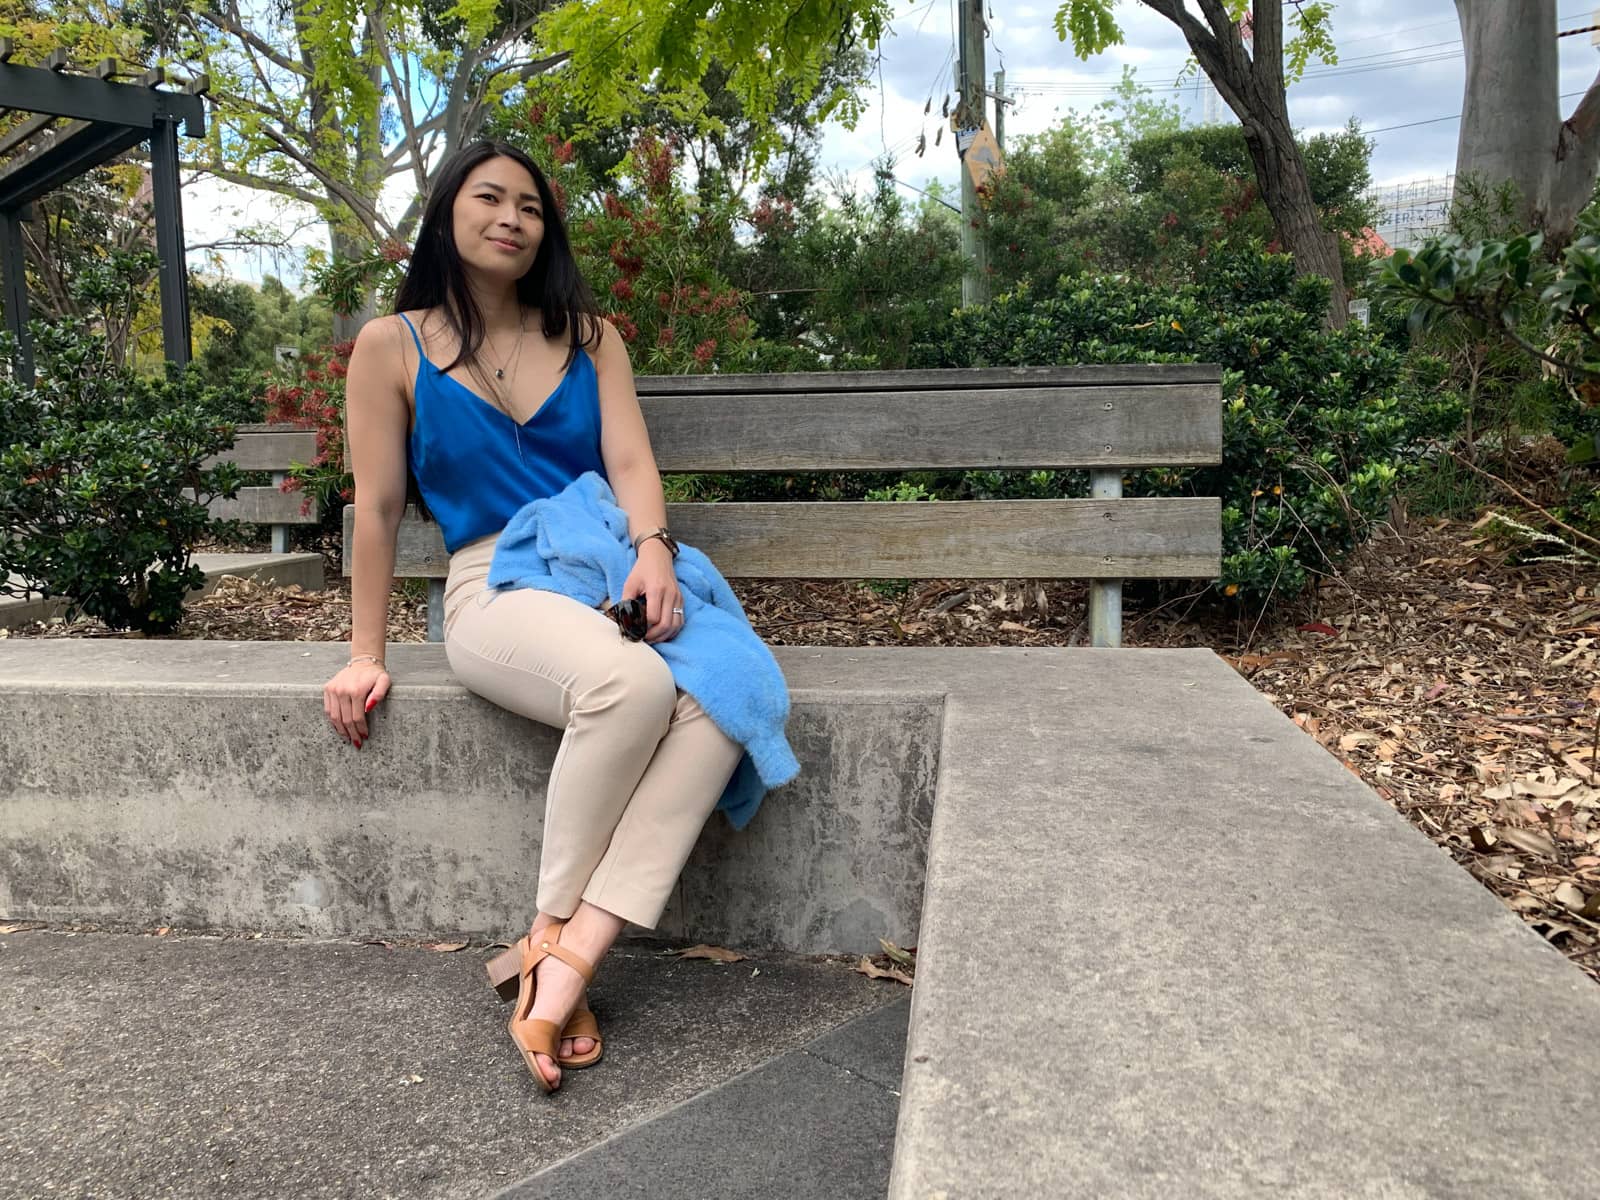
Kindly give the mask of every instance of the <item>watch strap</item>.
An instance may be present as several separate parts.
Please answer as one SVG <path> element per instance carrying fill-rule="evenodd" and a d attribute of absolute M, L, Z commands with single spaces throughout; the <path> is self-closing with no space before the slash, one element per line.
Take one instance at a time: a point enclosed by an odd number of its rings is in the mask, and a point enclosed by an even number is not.
<path fill-rule="evenodd" d="M 662 527 L 643 534 L 632 541 L 633 549 L 637 552 L 645 541 L 653 539 L 659 539 L 666 545 L 673 558 L 677 557 L 679 550 L 676 541 L 666 527 Z"/>

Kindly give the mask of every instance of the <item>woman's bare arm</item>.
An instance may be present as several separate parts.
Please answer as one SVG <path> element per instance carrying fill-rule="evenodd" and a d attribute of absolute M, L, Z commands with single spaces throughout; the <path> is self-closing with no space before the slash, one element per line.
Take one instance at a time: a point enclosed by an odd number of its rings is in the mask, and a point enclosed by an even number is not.
<path fill-rule="evenodd" d="M 635 390 L 630 359 L 620 334 L 609 322 L 601 320 L 597 346 L 590 350 L 595 360 L 602 416 L 601 451 L 607 477 L 620 507 L 628 514 L 631 538 L 666 525 L 663 487 Z"/>
<path fill-rule="evenodd" d="M 396 533 L 405 509 L 407 478 L 406 444 L 409 416 L 404 367 L 406 345 L 397 316 L 371 320 L 360 332 L 351 356 L 346 383 L 347 450 L 354 479 L 354 545 L 346 550 L 352 556 L 352 655 L 371 654 L 383 659 L 386 644 L 389 596 L 393 586 Z"/>

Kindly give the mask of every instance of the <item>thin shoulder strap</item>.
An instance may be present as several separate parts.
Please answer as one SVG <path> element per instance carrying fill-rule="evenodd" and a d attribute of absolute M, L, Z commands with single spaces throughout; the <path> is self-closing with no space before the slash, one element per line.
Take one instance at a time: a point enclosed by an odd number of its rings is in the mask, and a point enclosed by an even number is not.
<path fill-rule="evenodd" d="M 402 312 L 398 314 L 410 330 L 418 350 L 419 356 L 425 358 L 425 356 L 420 338 L 415 327 L 405 314 Z"/>

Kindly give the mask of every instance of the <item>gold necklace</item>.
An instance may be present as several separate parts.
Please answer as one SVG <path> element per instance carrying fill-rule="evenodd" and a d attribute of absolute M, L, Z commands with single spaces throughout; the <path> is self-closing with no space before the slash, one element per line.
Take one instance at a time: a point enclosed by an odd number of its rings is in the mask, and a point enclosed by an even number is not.
<path fill-rule="evenodd" d="M 513 387 L 515 381 L 516 367 L 520 360 L 520 353 L 526 332 L 526 310 L 519 305 L 519 331 L 514 358 L 512 364 Z M 502 365 L 494 367 L 494 377 L 496 381 L 503 381 L 507 374 L 502 359 Z M 490 366 L 494 366 L 492 359 Z M 486 336 L 485 343 L 489 342 Z"/>
<path fill-rule="evenodd" d="M 510 410 L 508 402 L 501 395 L 499 387 L 491 385 L 491 393 L 494 397 L 497 405 L 513 423 L 513 429 L 519 460 L 525 463 L 526 459 L 520 440 L 521 424 Z M 507 391 L 514 389 L 519 365 L 522 346 L 526 336 L 526 311 L 519 303 L 519 331 L 516 348 L 511 363 L 511 384 Z M 503 365 L 495 368 L 494 375 L 497 383 L 505 380 L 506 372 Z"/>

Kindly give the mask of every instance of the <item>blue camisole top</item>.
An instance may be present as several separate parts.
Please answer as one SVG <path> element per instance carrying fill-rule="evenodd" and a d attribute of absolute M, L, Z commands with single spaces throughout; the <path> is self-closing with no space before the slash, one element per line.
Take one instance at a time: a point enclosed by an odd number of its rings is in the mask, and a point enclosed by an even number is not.
<path fill-rule="evenodd" d="M 402 315 L 418 347 L 419 365 L 414 384 L 415 419 L 408 440 L 408 462 L 430 511 L 440 525 L 446 550 L 450 553 L 479 538 L 502 531 L 512 516 L 529 502 L 556 495 L 587 470 L 606 478 L 600 448 L 601 422 L 596 371 L 588 354 L 580 347 L 558 386 L 526 422 L 520 423 L 430 362 L 409 319 Z"/>

